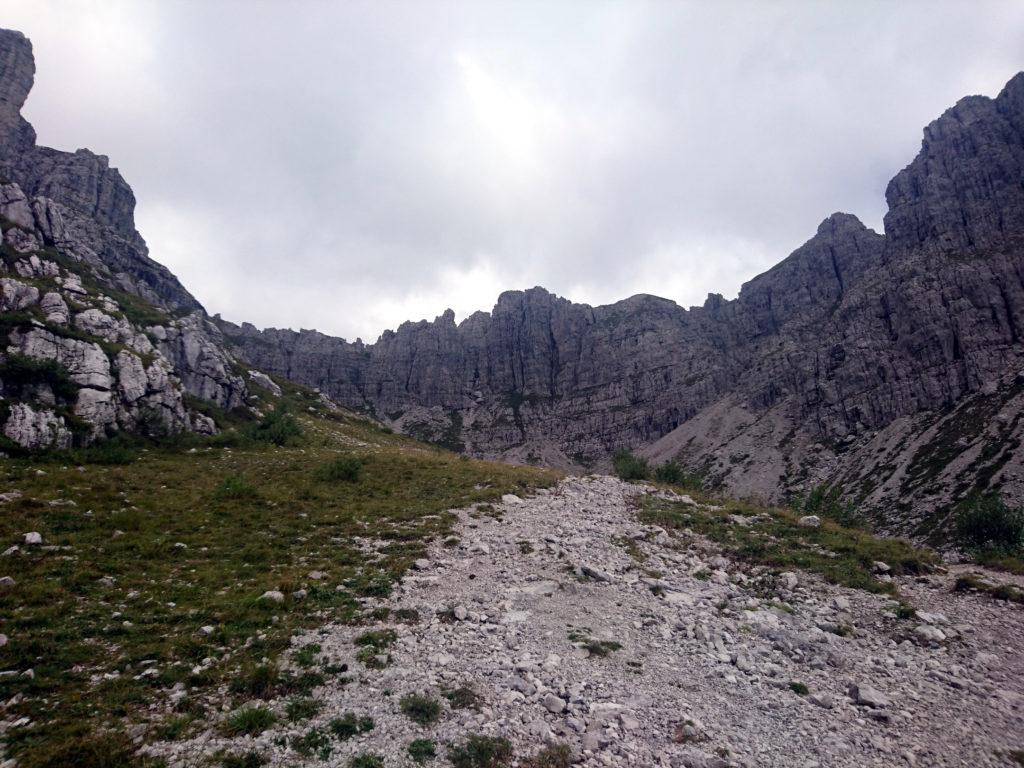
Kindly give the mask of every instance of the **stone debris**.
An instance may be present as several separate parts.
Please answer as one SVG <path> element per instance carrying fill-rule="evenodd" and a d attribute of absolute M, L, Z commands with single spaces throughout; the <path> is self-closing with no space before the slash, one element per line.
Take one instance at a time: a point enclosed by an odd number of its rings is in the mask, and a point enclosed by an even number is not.
<path fill-rule="evenodd" d="M 151 746 L 174 766 L 186 766 L 218 750 L 258 750 L 275 766 L 347 766 L 354 754 L 378 752 L 389 766 L 414 766 L 405 749 L 414 738 L 434 739 L 439 755 L 471 734 L 508 737 L 521 759 L 548 743 L 566 744 L 578 765 L 745 768 L 858 768 L 1002 766 L 997 750 L 1018 749 L 1024 734 L 1024 612 L 1009 604 L 952 591 L 956 570 L 921 581 L 895 576 L 903 599 L 920 609 L 917 621 L 896 618 L 891 597 L 837 587 L 805 572 L 778 574 L 732 560 L 699 535 L 677 534 L 639 522 L 634 498 L 645 489 L 605 477 L 571 478 L 532 497 L 501 503 L 500 515 L 480 517 L 473 509 L 458 510 L 457 547 L 434 543 L 428 552 L 429 576 L 418 566 L 389 597 L 366 605 L 416 611 L 418 622 L 383 621 L 367 626 L 330 625 L 293 638 L 294 650 L 316 642 L 323 662 L 349 670 L 347 685 L 330 679 L 313 693 L 323 710 L 307 723 L 287 723 L 284 699 L 266 703 L 278 713 L 278 725 L 256 738 L 228 739 L 210 722 L 208 731 L 195 739 Z M 347 712 L 373 717 L 375 729 L 335 743 L 329 759 L 299 758 L 286 741 Z M 439 723 L 422 729 L 401 712 L 398 702 L 407 693 L 426 694 L 443 705 Z M 355 638 L 363 632 L 385 628 L 397 636 L 387 650 L 360 661 Z M 939 628 L 956 634 L 941 643 L 919 641 L 919 630 Z M 471 689 L 474 703 L 460 709 L 444 692 Z"/>

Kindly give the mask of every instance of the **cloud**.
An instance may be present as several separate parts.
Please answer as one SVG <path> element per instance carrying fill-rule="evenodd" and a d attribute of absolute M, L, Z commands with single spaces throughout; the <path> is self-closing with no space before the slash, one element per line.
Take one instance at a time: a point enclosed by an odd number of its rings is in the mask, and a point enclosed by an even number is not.
<path fill-rule="evenodd" d="M 923 126 L 968 92 L 993 95 L 1023 65 L 1024 6 L 1015 2 L 866 2 L 845 5 L 792 2 L 677 3 L 649 2 L 241 2 L 1 0 L 4 24 L 24 30 L 36 44 L 38 76 L 26 110 L 43 142 L 69 150 L 83 145 L 110 156 L 136 190 L 138 224 L 155 258 L 168 265 L 212 312 L 262 325 L 309 327 L 367 341 L 407 319 L 432 318 L 451 306 L 459 316 L 491 307 L 499 291 L 541 285 L 580 302 L 603 303 L 643 291 L 698 305 L 710 290 L 734 296 L 741 283 L 780 260 L 812 235 L 819 221 L 837 209 L 851 212 L 880 229 L 886 182 L 916 154 Z"/>

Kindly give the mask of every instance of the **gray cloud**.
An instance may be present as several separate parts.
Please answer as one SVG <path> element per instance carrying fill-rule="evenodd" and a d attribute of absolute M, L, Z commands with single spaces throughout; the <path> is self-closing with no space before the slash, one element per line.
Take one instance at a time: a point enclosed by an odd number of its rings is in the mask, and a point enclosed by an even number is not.
<path fill-rule="evenodd" d="M 24 30 L 36 45 L 38 80 L 25 111 L 44 143 L 67 149 L 85 146 L 109 155 L 137 192 L 137 221 L 156 258 L 169 266 L 211 311 L 265 325 L 308 327 L 368 340 L 404 320 L 490 308 L 499 290 L 539 284 L 576 300 L 600 303 L 647 291 L 687 304 L 700 303 L 709 290 L 734 295 L 741 283 L 787 255 L 832 211 L 845 209 L 880 229 L 885 183 L 916 154 L 922 127 L 965 94 L 994 94 L 1023 64 L 1024 6 L 1017 2 L 695 3 L 256 2 L 0 0 L 0 24 Z"/>

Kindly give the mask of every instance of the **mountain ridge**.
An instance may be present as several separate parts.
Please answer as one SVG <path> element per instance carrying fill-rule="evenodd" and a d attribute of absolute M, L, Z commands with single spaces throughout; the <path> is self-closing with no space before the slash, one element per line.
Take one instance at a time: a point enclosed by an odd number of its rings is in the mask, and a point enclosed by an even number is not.
<path fill-rule="evenodd" d="M 62 271 L 79 264 L 106 289 L 75 328 L 109 344 L 146 337 L 173 372 L 172 390 L 231 409 L 250 398 L 242 373 L 249 366 L 317 389 L 344 406 L 364 410 L 397 430 L 475 455 L 582 470 L 606 467 L 613 450 L 630 447 L 656 460 L 679 460 L 716 488 L 773 502 L 824 489 L 882 519 L 898 504 L 894 528 L 924 530 L 970 494 L 998 492 L 1024 502 L 1024 468 L 1019 459 L 1021 394 L 1017 379 L 1024 328 L 1024 72 L 1013 77 L 996 97 L 963 98 L 925 128 L 920 153 L 887 184 L 884 235 L 869 229 L 855 215 L 836 212 L 823 220 L 813 236 L 774 266 L 744 283 L 734 300 L 711 293 L 702 305 L 684 308 L 670 300 L 644 293 L 602 306 L 579 305 L 538 287 L 501 293 L 490 312 L 475 312 L 456 325 L 451 309 L 431 321 L 406 322 L 367 345 L 308 330 L 264 329 L 211 317 L 166 268 L 152 260 L 134 224 L 134 194 L 106 158 L 83 149 L 71 154 L 39 146 L 21 111 L 35 78 L 31 44 L 21 33 L 0 32 L 0 178 L 7 180 L 0 206 L 10 295 L 28 296 L 25 280 L 66 279 Z M 103 430 L 136 427 L 138 421 L 111 378 L 83 397 L 104 400 Z M 116 300 L 119 291 L 142 298 L 158 311 L 160 323 L 109 330 L 124 309 Z M 7 301 L 43 321 L 42 301 L 76 301 L 58 284 L 52 294 Z M 73 257 L 63 266 L 38 269 L 28 263 L 49 250 Z M 7 347 L 19 355 L 39 348 L 25 325 Z M 956 419 L 973 410 L 989 413 L 990 419 Z M 190 427 L 177 405 L 174 428 Z"/>

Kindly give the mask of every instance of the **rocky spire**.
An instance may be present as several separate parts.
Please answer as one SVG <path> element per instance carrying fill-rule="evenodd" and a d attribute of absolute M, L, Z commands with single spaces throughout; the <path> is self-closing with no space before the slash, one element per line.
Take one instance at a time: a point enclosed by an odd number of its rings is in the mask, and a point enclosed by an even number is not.
<path fill-rule="evenodd" d="M 32 127 L 21 115 L 20 111 L 33 85 L 35 67 L 31 43 L 21 32 L 0 29 L 0 155 L 31 148 L 35 144 L 36 136 Z"/>

